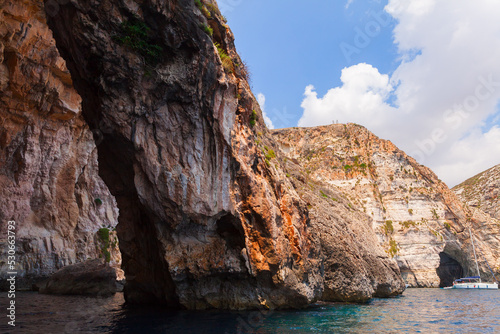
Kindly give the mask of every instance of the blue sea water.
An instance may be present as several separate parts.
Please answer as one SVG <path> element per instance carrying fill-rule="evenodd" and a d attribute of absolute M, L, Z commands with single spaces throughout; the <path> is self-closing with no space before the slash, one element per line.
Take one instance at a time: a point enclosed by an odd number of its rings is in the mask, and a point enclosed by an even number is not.
<path fill-rule="evenodd" d="M 0 324 L 0 333 L 187 333 L 361 333 L 500 333 L 500 290 L 474 290 L 408 289 L 401 297 L 386 299 L 375 299 L 366 304 L 319 303 L 304 310 L 237 312 L 205 311 L 201 312 L 187 311 L 170 311 L 160 308 L 129 308 L 124 305 L 123 294 L 118 294 L 108 299 L 98 299 L 85 297 L 40 295 L 33 292 L 22 292 L 16 294 L 16 328 L 8 326 L 5 314 Z M 1 309 L 6 310 L 7 300 L 6 293 L 1 293 L 0 297 Z"/>

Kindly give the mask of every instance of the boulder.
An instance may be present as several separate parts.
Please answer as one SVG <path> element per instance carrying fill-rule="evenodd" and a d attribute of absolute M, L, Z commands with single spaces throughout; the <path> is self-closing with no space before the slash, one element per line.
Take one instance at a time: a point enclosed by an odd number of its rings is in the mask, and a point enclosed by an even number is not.
<path fill-rule="evenodd" d="M 39 293 L 48 294 L 71 295 L 81 295 L 108 297 L 116 293 L 116 271 L 101 259 L 93 259 L 76 264 L 63 267 L 51 276 L 44 286 L 40 287 Z"/>

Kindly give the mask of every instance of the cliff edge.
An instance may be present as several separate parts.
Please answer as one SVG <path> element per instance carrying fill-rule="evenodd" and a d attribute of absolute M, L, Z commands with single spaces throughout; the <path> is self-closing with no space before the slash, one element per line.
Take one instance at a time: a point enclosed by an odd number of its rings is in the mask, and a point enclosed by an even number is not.
<path fill-rule="evenodd" d="M 500 219 L 500 164 L 493 167 L 466 180 L 452 189 L 456 194 L 466 205 L 479 209 L 492 216 L 493 218 Z"/>

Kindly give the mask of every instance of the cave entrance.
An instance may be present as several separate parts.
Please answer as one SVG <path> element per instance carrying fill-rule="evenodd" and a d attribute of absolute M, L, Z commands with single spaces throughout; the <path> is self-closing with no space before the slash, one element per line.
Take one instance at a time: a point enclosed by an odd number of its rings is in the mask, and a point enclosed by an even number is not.
<path fill-rule="evenodd" d="M 227 242 L 227 247 L 237 250 L 237 253 L 240 254 L 242 249 L 245 248 L 245 238 L 243 229 L 242 229 L 240 221 L 234 216 L 228 213 L 223 216 L 217 221 L 216 226 L 216 230 L 219 235 Z"/>
<path fill-rule="evenodd" d="M 439 287 L 444 287 L 452 285 L 454 280 L 463 276 L 463 269 L 459 262 L 454 259 L 447 254 L 443 252 L 439 253 L 440 258 L 440 262 L 439 266 L 436 270 L 437 275 L 440 279 L 440 283 Z"/>

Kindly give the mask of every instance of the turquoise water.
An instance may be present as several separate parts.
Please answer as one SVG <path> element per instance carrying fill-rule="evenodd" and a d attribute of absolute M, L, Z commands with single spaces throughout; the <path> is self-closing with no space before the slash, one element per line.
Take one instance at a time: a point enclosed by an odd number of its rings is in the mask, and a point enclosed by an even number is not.
<path fill-rule="evenodd" d="M 500 333 L 500 291 L 485 291 L 426 289 L 408 289 L 402 297 L 387 299 L 376 299 L 367 304 L 319 304 L 304 310 L 256 312 L 231 312 L 209 311 L 201 312 L 183 311 L 173 312 L 158 308 L 125 308 L 122 293 L 107 299 L 99 299 L 70 296 L 50 296 L 29 292 L 18 293 L 16 297 L 16 325 L 15 330 L 9 327 L 5 318 L 0 324 L 0 333 L 420 333 Z M 1 309 L 5 309 L 7 299 L 6 293 L 0 293 Z"/>

